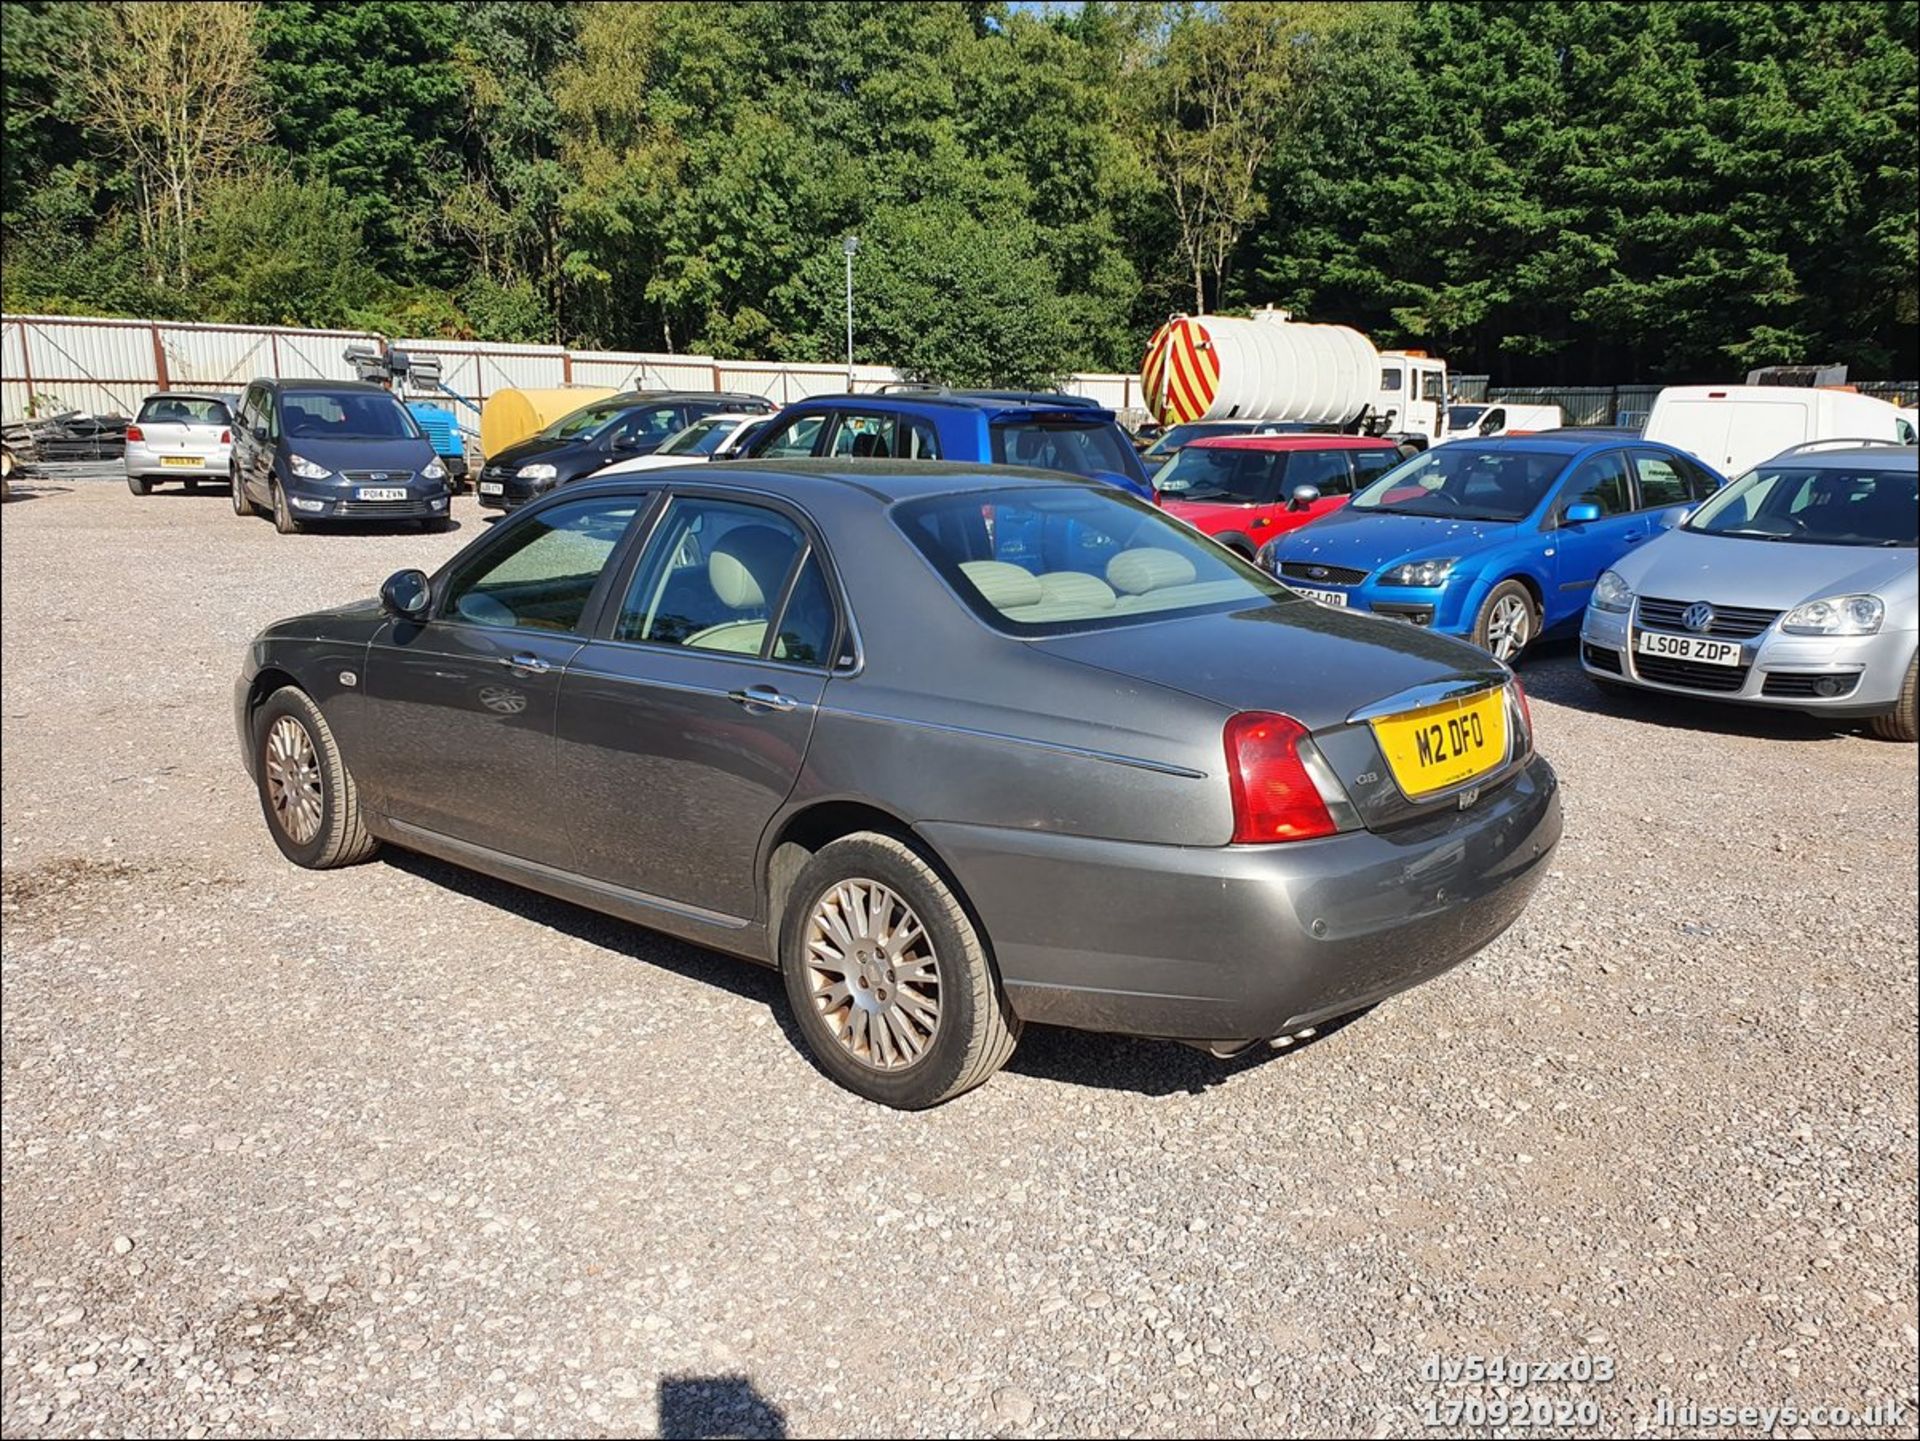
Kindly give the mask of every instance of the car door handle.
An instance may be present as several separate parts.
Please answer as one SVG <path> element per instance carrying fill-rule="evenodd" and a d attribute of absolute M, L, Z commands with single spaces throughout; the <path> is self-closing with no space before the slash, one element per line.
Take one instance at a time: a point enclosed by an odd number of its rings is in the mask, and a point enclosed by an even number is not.
<path fill-rule="evenodd" d="M 793 710 L 798 704 L 797 700 L 784 694 L 772 686 L 754 685 L 741 690 L 735 690 L 727 693 L 730 700 L 751 710 L 757 708 L 784 712 Z"/>
<path fill-rule="evenodd" d="M 521 652 L 509 657 L 500 657 L 497 663 L 517 672 L 525 672 L 533 674 L 545 674 L 552 668 L 549 662 L 531 653 Z"/>
<path fill-rule="evenodd" d="M 1642 530 L 1636 530 L 1625 533 L 1623 538 L 1630 543 L 1634 543 L 1646 539 L 1649 533 Z"/>

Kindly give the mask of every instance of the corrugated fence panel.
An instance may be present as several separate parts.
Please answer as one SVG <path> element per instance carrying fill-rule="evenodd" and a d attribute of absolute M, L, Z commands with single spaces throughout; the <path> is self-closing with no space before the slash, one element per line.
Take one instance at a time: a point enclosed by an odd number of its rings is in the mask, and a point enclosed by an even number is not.
<path fill-rule="evenodd" d="M 151 327 L 137 321 L 68 319 L 51 317 L 19 317 L 17 321 L 22 364 L 20 377 L 30 381 L 34 413 L 44 415 L 73 410 L 134 415 L 142 398 L 157 382 Z M 9 405 L 8 416 L 24 412 L 24 404 L 17 410 Z"/>
<path fill-rule="evenodd" d="M 443 361 L 443 383 L 462 395 L 482 403 L 489 394 L 508 388 L 556 388 L 566 383 L 566 353 L 561 347 L 448 341 L 422 339 L 395 341 L 395 346 L 411 355 L 436 356 Z"/>

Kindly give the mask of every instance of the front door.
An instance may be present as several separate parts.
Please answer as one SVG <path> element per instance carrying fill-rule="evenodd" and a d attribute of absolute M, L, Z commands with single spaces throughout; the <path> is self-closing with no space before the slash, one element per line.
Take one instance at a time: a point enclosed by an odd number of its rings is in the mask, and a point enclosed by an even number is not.
<path fill-rule="evenodd" d="M 672 500 L 633 569 L 604 638 L 589 642 L 568 667 L 559 706 L 556 789 L 567 796 L 572 842 L 583 873 L 646 895 L 728 918 L 750 918 L 756 909 L 756 861 L 761 836 L 797 781 L 835 650 L 839 616 L 821 557 L 796 517 L 770 505 L 683 493 Z"/>
<path fill-rule="evenodd" d="M 566 800 L 554 784 L 553 735 L 557 701 L 567 666 L 584 644 L 611 557 L 648 497 L 630 495 L 594 498 L 553 506 L 513 522 L 440 579 L 427 623 L 391 620 L 369 648 L 365 685 L 378 723 L 369 732 L 378 759 L 368 770 L 383 781 L 374 804 L 393 820 L 524 859 L 567 867 Z"/>
<path fill-rule="evenodd" d="M 1558 583 L 1557 594 L 1547 598 L 1546 626 L 1551 626 L 1583 612 L 1598 576 L 1631 548 L 1635 535 L 1645 536 L 1649 518 L 1635 513 L 1626 452 L 1610 451 L 1583 460 L 1562 485 L 1546 524 L 1557 527 L 1552 546 Z M 1598 520 L 1571 523 L 1565 516 L 1570 506 L 1582 503 L 1597 505 L 1602 515 Z"/>

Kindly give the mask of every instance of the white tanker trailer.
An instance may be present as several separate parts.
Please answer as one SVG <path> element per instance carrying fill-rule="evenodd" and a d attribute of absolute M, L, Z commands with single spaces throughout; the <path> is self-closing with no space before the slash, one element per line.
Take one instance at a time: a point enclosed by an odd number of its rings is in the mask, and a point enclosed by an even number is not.
<path fill-rule="evenodd" d="M 1419 351 L 1378 351 L 1363 334 L 1346 326 L 1295 322 L 1288 313 L 1269 308 L 1250 317 L 1175 316 L 1150 341 L 1141 373 L 1147 406 L 1165 426 L 1204 420 L 1256 420 L 1326 424 L 1369 433 L 1418 435 L 1430 444 L 1444 438 L 1448 391 L 1446 364 Z"/>

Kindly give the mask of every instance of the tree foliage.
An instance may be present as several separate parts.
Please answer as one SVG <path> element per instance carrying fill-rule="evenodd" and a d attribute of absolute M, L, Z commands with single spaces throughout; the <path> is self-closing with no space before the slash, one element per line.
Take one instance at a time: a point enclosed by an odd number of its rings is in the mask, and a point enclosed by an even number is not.
<path fill-rule="evenodd" d="M 1915 0 L 1749 5 L 1726 0 L 1325 3 L 1011 5 L 750 0 L 591 5 L 425 0 L 266 0 L 256 5 L 17 2 L 6 6 L 0 229 L 7 306 L 318 324 L 802 360 L 837 359 L 844 347 L 844 236 L 857 233 L 855 357 L 948 381 L 1035 384 L 1075 369 L 1128 369 L 1169 310 L 1277 303 L 1516 382 L 1725 378 L 1773 360 L 1844 360 L 1862 375 L 1914 375 L 1920 322 Z"/>

